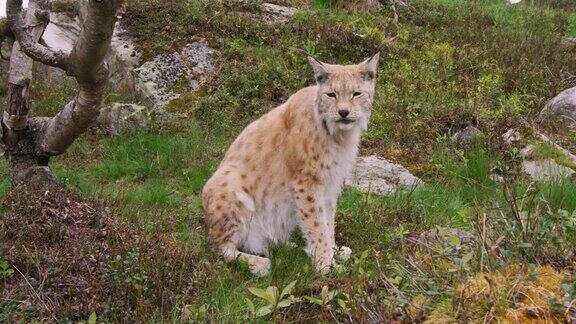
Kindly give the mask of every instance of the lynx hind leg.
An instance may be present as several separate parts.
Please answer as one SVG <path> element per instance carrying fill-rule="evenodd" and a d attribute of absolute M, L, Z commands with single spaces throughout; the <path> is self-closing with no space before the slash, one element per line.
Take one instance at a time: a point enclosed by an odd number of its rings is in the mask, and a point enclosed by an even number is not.
<path fill-rule="evenodd" d="M 249 219 L 250 215 L 254 210 L 254 204 L 251 197 L 243 191 L 234 190 L 230 188 L 227 181 L 216 181 L 216 190 L 212 188 L 206 188 L 204 195 L 204 205 L 209 231 L 209 236 L 218 247 L 220 252 L 226 261 L 231 262 L 236 260 L 247 263 L 251 272 L 257 276 L 266 276 L 269 272 L 271 263 L 269 259 L 239 251 L 238 248 L 242 239 L 247 233 L 241 232 L 246 230 L 242 223 L 242 219 Z"/>
<path fill-rule="evenodd" d="M 259 277 L 263 277 L 269 274 L 271 265 L 271 262 L 269 258 L 259 256 L 241 252 L 232 244 L 225 244 L 220 247 L 221 252 L 223 256 L 226 261 L 231 262 L 236 260 L 241 262 L 245 262 L 248 266 L 251 273 Z"/>

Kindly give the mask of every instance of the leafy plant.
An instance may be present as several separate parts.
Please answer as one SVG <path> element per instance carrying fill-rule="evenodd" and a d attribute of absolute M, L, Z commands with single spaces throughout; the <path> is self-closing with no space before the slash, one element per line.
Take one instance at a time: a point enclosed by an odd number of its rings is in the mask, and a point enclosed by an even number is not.
<path fill-rule="evenodd" d="M 330 305 L 333 301 L 335 297 L 339 295 L 339 290 L 330 290 L 328 286 L 324 285 L 326 286 L 323 286 L 319 297 L 308 296 L 304 296 L 304 298 L 308 300 L 310 303 L 318 305 L 322 307 L 326 307 Z"/>
<path fill-rule="evenodd" d="M 568 283 L 562 284 L 562 288 L 565 292 L 566 294 L 564 300 L 566 302 L 571 303 L 575 301 L 576 301 L 576 281 L 571 282 L 573 283 Z"/>
<path fill-rule="evenodd" d="M 353 267 L 358 274 L 365 274 L 366 272 L 366 267 L 369 254 L 369 250 L 365 250 L 358 256 L 353 256 Z"/>
<path fill-rule="evenodd" d="M 249 292 L 266 302 L 267 304 L 257 309 L 253 302 L 250 299 L 246 298 L 246 302 L 250 313 L 253 317 L 262 317 L 271 314 L 279 309 L 288 307 L 293 304 L 300 301 L 300 299 L 290 295 L 296 284 L 297 280 L 294 280 L 287 285 L 280 294 L 277 286 L 270 286 L 264 289 L 253 287 L 248 288 Z"/>
<path fill-rule="evenodd" d="M 95 312 L 92 312 L 88 320 L 88 324 L 96 324 L 97 320 L 97 316 Z"/>
<path fill-rule="evenodd" d="M 8 262 L 2 258 L 0 258 L 0 278 L 9 278 L 13 275 L 14 271 Z"/>
<path fill-rule="evenodd" d="M 112 261 L 113 268 L 112 275 L 112 279 L 115 284 L 123 287 L 130 291 L 134 294 L 139 295 L 148 291 L 148 277 L 145 271 L 141 270 L 140 259 L 140 252 L 138 248 L 134 250 L 130 251 L 124 256 L 117 255 Z"/>

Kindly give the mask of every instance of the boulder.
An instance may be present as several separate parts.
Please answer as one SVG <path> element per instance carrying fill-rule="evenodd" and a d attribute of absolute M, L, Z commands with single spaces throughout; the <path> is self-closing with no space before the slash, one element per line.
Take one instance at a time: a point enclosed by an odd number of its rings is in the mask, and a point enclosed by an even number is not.
<path fill-rule="evenodd" d="M 98 118 L 98 125 L 107 133 L 114 136 L 117 136 L 121 134 L 122 130 L 146 127 L 149 123 L 151 115 L 150 109 L 144 106 L 134 104 L 118 103 L 114 103 L 103 107 Z"/>
<path fill-rule="evenodd" d="M 553 180 L 571 176 L 574 175 L 575 171 L 567 167 L 558 164 L 555 160 L 551 159 L 545 159 L 543 160 L 529 161 L 527 160 L 522 162 L 522 171 L 529 175 L 533 179 L 538 181 L 549 180 Z"/>
<path fill-rule="evenodd" d="M 41 40 L 44 44 L 54 50 L 59 51 L 70 52 L 80 32 L 79 21 L 78 17 L 71 17 L 64 13 L 50 12 L 50 21 L 43 34 Z M 58 68 L 46 66 L 38 66 L 41 64 L 36 64 L 35 69 L 36 76 L 40 75 L 39 79 L 43 82 L 56 83 L 61 83 L 66 82 L 71 83 L 75 82 L 74 79 L 66 75 L 64 71 Z"/>
<path fill-rule="evenodd" d="M 136 67 L 140 65 L 141 53 L 137 51 L 133 40 L 126 29 L 122 25 L 120 20 L 116 24 L 111 42 L 111 46 L 108 55 L 108 60 L 111 71 L 110 82 L 114 87 L 126 90 L 133 93 L 135 89 L 135 85 L 134 76 L 132 72 Z"/>
<path fill-rule="evenodd" d="M 263 3 L 262 7 L 263 17 L 264 21 L 269 24 L 285 23 L 289 21 L 291 17 L 295 14 L 297 10 L 295 8 L 282 6 L 274 4 L 268 3 Z"/>
<path fill-rule="evenodd" d="M 62 51 L 67 52 L 71 51 L 75 41 L 80 33 L 80 26 L 78 17 L 70 17 L 68 14 L 51 12 L 50 15 L 50 22 L 46 28 L 44 33 L 42 36 L 42 41 L 49 47 L 57 51 Z"/>
<path fill-rule="evenodd" d="M 135 46 L 130 36 L 119 21 L 115 26 L 113 37 L 107 59 L 111 73 L 110 82 L 111 88 L 116 90 L 120 88 L 130 92 L 134 92 L 134 81 L 132 70 L 139 65 L 140 53 L 136 51 Z M 42 42 L 52 49 L 67 52 L 71 51 L 76 40 L 80 32 L 80 25 L 79 18 L 66 13 L 50 12 L 50 21 L 42 37 Z M 55 82 L 60 82 L 64 79 L 74 80 L 66 76 L 62 70 L 50 67 L 41 70 L 44 77 Z"/>
<path fill-rule="evenodd" d="M 185 46 L 183 50 L 175 53 L 163 54 L 157 56 L 151 61 L 145 63 L 141 66 L 134 70 L 136 94 L 138 98 L 153 107 L 156 112 L 163 112 L 167 103 L 173 99 L 177 98 L 180 94 L 192 92 L 199 89 L 200 86 L 210 80 L 214 73 L 213 56 L 214 50 L 209 47 L 206 39 L 201 39 Z"/>
<path fill-rule="evenodd" d="M 549 101 L 541 112 L 540 116 L 542 119 L 553 118 L 559 118 L 567 121 L 572 125 L 576 126 L 576 86 L 563 91 L 555 97 Z"/>
<path fill-rule="evenodd" d="M 389 195 L 402 188 L 411 188 L 423 184 L 423 181 L 413 175 L 401 165 L 392 163 L 373 155 L 371 156 L 362 156 L 357 159 L 355 168 L 351 175 L 346 180 L 346 185 L 361 191 L 366 192 L 374 193 L 382 195 Z"/>

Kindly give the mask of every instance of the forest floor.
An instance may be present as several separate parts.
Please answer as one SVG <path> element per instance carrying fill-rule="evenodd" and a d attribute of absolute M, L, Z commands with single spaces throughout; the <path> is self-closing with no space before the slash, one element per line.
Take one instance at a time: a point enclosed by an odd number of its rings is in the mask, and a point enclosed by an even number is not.
<path fill-rule="evenodd" d="M 65 322 L 69 320 L 127 321 L 300 322 L 561 322 L 576 318 L 576 184 L 572 178 L 535 181 L 520 172 L 521 148 L 532 140 L 522 121 L 534 121 L 548 99 L 576 84 L 576 47 L 562 45 L 562 37 L 576 37 L 576 5 L 570 0 L 527 0 L 515 5 L 493 0 L 410 0 L 405 3 L 384 1 L 378 10 L 367 1 L 279 0 L 271 2 L 300 9 L 286 24 L 270 25 L 250 17 L 261 5 L 259 1 L 142 0 L 130 2 L 125 19 L 145 59 L 179 49 L 195 37 L 204 37 L 219 52 L 217 77 L 202 89 L 170 104 L 168 109 L 180 116 L 110 138 L 97 130 L 88 131 L 63 156 L 53 159 L 52 166 L 66 190 L 23 195 L 10 191 L 6 162 L 0 161 L 0 322 L 40 319 Z M 307 256 L 297 247 L 276 247 L 272 253 L 272 275 L 255 278 L 242 265 L 226 264 L 210 247 L 204 225 L 200 195 L 203 184 L 216 169 L 229 144 L 248 123 L 287 99 L 290 94 L 314 81 L 302 49 L 324 61 L 344 64 L 357 62 L 381 50 L 373 114 L 369 128 L 362 138 L 362 154 L 375 154 L 403 165 L 426 182 L 425 186 L 384 197 L 346 189 L 338 202 L 337 243 L 353 248 L 353 257 L 326 277 L 315 274 Z M 75 89 L 53 83 L 33 88 L 33 114 L 50 115 L 68 101 Z M 537 125 L 565 147 L 576 153 L 576 132 L 553 125 Z M 467 148 L 453 144 L 450 136 L 467 126 L 475 126 L 486 136 Z M 512 146 L 503 145 L 501 135 L 513 126 L 526 135 L 524 140 Z M 133 100 L 131 94 L 111 89 L 105 101 Z M 556 153 L 548 147 L 540 147 L 537 154 L 554 157 Z M 295 234 L 294 241 L 301 247 L 302 239 Z"/>

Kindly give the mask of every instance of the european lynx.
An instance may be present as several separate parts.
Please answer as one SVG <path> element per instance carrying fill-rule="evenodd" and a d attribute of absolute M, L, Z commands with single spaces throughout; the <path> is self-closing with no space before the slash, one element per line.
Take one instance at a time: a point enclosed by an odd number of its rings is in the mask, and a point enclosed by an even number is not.
<path fill-rule="evenodd" d="M 351 170 L 357 155 L 361 130 L 365 130 L 368 124 L 374 91 L 375 76 L 379 53 L 359 64 L 343 66 L 323 63 L 309 57 L 318 84 L 300 90 L 294 94 L 283 104 L 269 112 L 249 125 L 232 144 L 219 167 L 203 189 L 203 204 L 210 236 L 227 261 L 238 259 L 245 261 L 253 273 L 260 276 L 266 275 L 270 269 L 270 261 L 267 257 L 269 245 L 287 242 L 295 228 L 299 226 L 307 243 L 305 250 L 312 258 L 316 270 L 323 274 L 329 272 L 335 258 L 347 259 L 352 251 L 346 247 L 336 248 L 334 232 L 336 205 L 345 177 Z"/>

